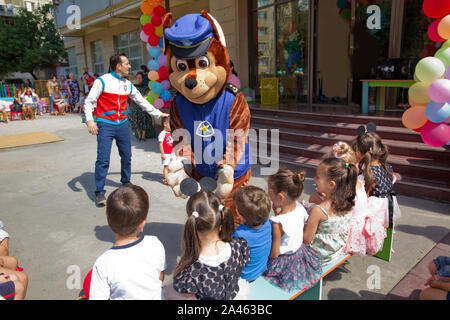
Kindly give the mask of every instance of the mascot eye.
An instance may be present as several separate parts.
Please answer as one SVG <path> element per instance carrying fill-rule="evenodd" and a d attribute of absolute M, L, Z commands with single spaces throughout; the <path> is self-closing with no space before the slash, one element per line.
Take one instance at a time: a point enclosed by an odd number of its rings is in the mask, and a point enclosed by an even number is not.
<path fill-rule="evenodd" d="M 188 68 L 187 62 L 184 60 L 177 60 L 176 64 L 177 68 L 180 72 L 183 72 L 187 70 Z"/>
<path fill-rule="evenodd" d="M 197 62 L 199 67 L 202 68 L 208 68 L 209 66 L 209 59 L 205 56 L 201 56 L 203 57 L 198 58 L 198 62 Z"/>

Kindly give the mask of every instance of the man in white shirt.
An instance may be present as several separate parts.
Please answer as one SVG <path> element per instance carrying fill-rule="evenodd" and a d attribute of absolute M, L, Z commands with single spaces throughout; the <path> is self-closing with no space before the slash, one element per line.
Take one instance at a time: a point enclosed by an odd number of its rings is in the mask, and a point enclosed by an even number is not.
<path fill-rule="evenodd" d="M 96 201 L 97 205 L 102 206 L 106 204 L 105 190 L 104 188 L 109 167 L 112 142 L 115 138 L 121 159 L 121 183 L 125 185 L 130 184 L 131 172 L 131 148 L 130 127 L 127 115 L 127 106 L 126 102 L 129 97 L 139 106 L 151 115 L 158 119 L 162 116 L 167 118 L 169 115 L 161 112 L 148 102 L 133 85 L 130 81 L 125 78 L 129 73 L 131 66 L 125 54 L 115 54 L 110 59 L 110 64 L 111 72 L 96 79 L 86 100 L 84 105 L 87 125 L 89 133 L 97 136 L 97 160 L 95 166 Z M 96 110 L 97 123 L 94 122 L 93 115 L 94 107 Z"/>

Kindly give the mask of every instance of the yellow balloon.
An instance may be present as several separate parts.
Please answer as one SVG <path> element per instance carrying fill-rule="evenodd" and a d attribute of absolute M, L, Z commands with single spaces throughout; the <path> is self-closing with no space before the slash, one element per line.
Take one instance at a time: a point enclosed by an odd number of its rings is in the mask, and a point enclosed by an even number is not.
<path fill-rule="evenodd" d="M 450 14 L 449 14 L 441 20 L 438 26 L 438 32 L 439 36 L 445 39 L 450 39 Z"/>
<path fill-rule="evenodd" d="M 431 101 L 430 97 L 428 95 L 428 89 L 430 85 L 422 82 L 417 82 L 411 86 L 408 93 L 409 93 L 409 98 L 414 101 L 418 103 L 423 104 L 427 103 Z"/>
<path fill-rule="evenodd" d="M 450 40 L 448 40 L 444 42 L 440 48 L 441 49 L 445 49 L 450 47 Z"/>
<path fill-rule="evenodd" d="M 159 37 L 163 37 L 164 33 L 163 35 L 163 26 L 161 25 L 155 28 L 155 34 Z"/>

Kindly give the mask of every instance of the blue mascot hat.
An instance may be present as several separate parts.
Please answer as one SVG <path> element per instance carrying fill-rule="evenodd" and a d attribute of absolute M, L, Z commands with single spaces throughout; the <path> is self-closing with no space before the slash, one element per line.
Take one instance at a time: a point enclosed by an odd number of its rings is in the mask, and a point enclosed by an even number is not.
<path fill-rule="evenodd" d="M 171 51 L 176 58 L 186 60 L 195 59 L 206 54 L 210 46 L 212 39 L 214 38 L 213 29 L 208 19 L 204 18 L 201 14 L 188 14 L 177 20 L 173 26 L 164 30 L 164 35 L 170 46 Z"/>

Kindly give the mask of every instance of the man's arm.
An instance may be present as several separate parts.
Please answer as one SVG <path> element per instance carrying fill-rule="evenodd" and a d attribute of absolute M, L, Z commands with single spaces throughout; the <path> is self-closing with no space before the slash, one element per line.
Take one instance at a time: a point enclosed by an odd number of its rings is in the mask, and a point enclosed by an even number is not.
<path fill-rule="evenodd" d="M 158 119 L 162 116 L 167 118 L 168 114 L 163 113 L 152 105 L 145 99 L 143 97 L 139 91 L 133 86 L 130 95 L 131 99 L 139 106 L 145 111 L 152 116 L 153 116 Z"/>
<path fill-rule="evenodd" d="M 98 133 L 98 129 L 93 119 L 93 115 L 92 114 L 95 107 L 96 107 L 97 101 L 103 90 L 103 86 L 101 80 L 97 79 L 96 79 L 92 88 L 89 93 L 88 97 L 85 99 L 84 110 L 85 110 L 86 122 L 88 129 L 89 133 L 93 135 L 97 135 Z"/>

